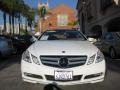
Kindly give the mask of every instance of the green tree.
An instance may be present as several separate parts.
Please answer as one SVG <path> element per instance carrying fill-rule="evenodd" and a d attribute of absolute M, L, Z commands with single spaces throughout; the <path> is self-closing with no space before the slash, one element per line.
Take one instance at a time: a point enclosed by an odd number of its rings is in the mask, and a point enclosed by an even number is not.
<path fill-rule="evenodd" d="M 71 21 L 73 22 L 69 22 L 68 25 L 70 26 L 74 26 L 78 25 L 78 21 Z"/>
<path fill-rule="evenodd" d="M 35 13 L 34 9 L 30 9 L 28 13 L 28 18 L 27 16 L 28 20 L 28 25 L 31 29 L 34 19 L 35 19 Z"/>
<path fill-rule="evenodd" d="M 34 19 L 35 14 L 34 13 L 32 9 L 26 4 L 25 4 L 23 0 L 0 0 L 0 10 L 4 11 L 3 12 L 4 24 L 4 30 L 6 30 L 6 14 L 10 15 L 9 16 L 10 31 L 10 35 L 12 32 L 14 35 L 14 19 L 17 18 L 18 18 L 19 26 L 19 34 L 20 32 L 20 19 L 22 14 L 26 19 L 26 21 L 29 25 L 31 28 L 32 22 Z M 13 33 L 11 29 L 11 24 L 12 22 L 12 25 Z M 26 32 L 27 30 L 27 23 L 26 25 Z"/>
<path fill-rule="evenodd" d="M 32 22 L 34 21 L 35 13 L 34 9 L 30 8 L 28 5 L 24 4 L 23 7 L 22 13 L 25 18 L 25 22 L 26 26 L 25 24 L 26 28 L 26 33 L 27 31 L 27 26 L 30 26 L 30 29 L 33 23 Z"/>
<path fill-rule="evenodd" d="M 17 15 L 19 11 L 19 15 L 21 13 L 21 9 L 20 6 L 22 6 L 23 0 L 0 0 L 0 10 L 4 11 L 3 12 L 4 24 L 4 30 L 6 30 L 6 14 L 10 15 L 9 16 L 10 32 L 10 34 L 13 33 L 14 35 L 14 17 L 19 16 Z M 11 27 L 11 21 L 12 23 L 13 31 L 12 33 Z"/>
<path fill-rule="evenodd" d="M 23 0 L 18 0 L 16 1 L 17 5 L 16 8 L 16 12 L 15 16 L 18 18 L 19 28 L 19 36 L 20 34 L 21 26 L 20 28 L 21 24 L 21 20 L 22 12 L 24 8 L 23 9 L 23 5 L 25 5 Z"/>
<path fill-rule="evenodd" d="M 48 12 L 47 11 L 45 7 L 45 6 L 40 7 L 42 8 L 38 8 L 38 12 L 39 20 L 40 24 L 39 22 L 40 26 L 40 29 L 39 27 L 40 30 L 40 34 L 42 30 L 42 19 L 43 21 Z"/>
<path fill-rule="evenodd" d="M 9 18 L 10 30 L 10 34 L 13 33 L 14 35 L 14 18 L 15 8 L 14 8 L 16 5 L 16 0 L 5 0 L 8 2 L 6 3 L 8 10 Z M 11 26 L 11 19 L 12 21 L 12 27 L 13 31 L 12 33 Z"/>
<path fill-rule="evenodd" d="M 0 0 L 0 10 L 4 11 L 3 12 L 4 25 L 4 32 L 6 32 L 6 20 L 7 8 L 8 10 L 6 3 L 8 2 L 5 0 Z"/>

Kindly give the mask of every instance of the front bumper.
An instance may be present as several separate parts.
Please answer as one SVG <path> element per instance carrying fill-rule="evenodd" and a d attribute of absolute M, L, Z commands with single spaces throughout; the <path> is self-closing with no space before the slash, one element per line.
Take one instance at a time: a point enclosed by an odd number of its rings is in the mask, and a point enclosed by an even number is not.
<path fill-rule="evenodd" d="M 59 85 L 73 85 L 78 84 L 91 83 L 102 82 L 104 80 L 105 72 L 105 63 L 104 59 L 102 62 L 96 64 L 86 65 L 81 66 L 72 68 L 63 69 L 51 67 L 46 66 L 42 65 L 37 65 L 33 63 L 28 63 L 22 60 L 21 69 L 22 73 L 22 77 L 24 81 L 34 83 L 48 84 L 55 83 Z M 66 70 L 73 71 L 73 77 L 77 77 L 78 75 L 78 79 L 70 81 L 55 81 L 54 78 L 54 71 L 57 70 Z M 46 77 L 46 76 L 50 76 L 51 78 Z"/>

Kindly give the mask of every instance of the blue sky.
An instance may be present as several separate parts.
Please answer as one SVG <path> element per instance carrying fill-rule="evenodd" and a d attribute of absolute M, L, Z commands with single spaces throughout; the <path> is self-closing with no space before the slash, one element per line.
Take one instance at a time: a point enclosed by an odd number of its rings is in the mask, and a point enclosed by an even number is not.
<path fill-rule="evenodd" d="M 69 6 L 74 9 L 76 8 L 77 0 L 49 0 L 49 4 L 50 8 L 56 7 L 57 5 L 61 4 L 65 4 Z M 38 5 L 38 1 L 45 3 L 47 0 L 24 0 L 26 4 L 30 5 L 31 7 L 36 8 Z M 4 13 L 0 12 L 0 24 L 3 24 L 3 14 Z M 7 18 L 7 23 L 8 21 L 8 16 Z"/>
<path fill-rule="evenodd" d="M 76 7 L 77 0 L 48 0 L 50 5 L 51 8 L 63 3 L 73 8 L 77 8 Z M 26 3 L 33 7 L 37 7 L 38 3 L 38 1 L 42 2 L 46 2 L 47 0 L 24 0 Z"/>

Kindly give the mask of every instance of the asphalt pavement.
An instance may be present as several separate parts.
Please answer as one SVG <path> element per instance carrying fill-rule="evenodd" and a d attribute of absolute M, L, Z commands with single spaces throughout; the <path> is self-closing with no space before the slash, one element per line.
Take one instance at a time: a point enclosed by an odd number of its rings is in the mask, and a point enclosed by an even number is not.
<path fill-rule="evenodd" d="M 19 55 L 15 56 L 12 56 L 5 59 L 0 59 L 0 90 L 44 90 L 46 86 L 44 85 L 38 84 L 26 83 L 22 81 L 21 74 L 21 69 L 20 65 L 21 61 L 20 62 L 21 56 Z M 119 59 L 113 60 L 108 57 L 106 58 L 107 68 L 107 73 L 105 79 L 105 81 L 100 83 L 90 84 L 75 85 L 71 86 L 59 86 L 59 90 L 120 90 L 120 61 Z"/>

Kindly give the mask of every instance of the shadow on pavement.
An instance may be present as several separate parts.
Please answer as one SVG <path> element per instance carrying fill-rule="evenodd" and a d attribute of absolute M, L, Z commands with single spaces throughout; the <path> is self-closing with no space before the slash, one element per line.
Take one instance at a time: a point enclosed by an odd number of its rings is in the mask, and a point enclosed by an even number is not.
<path fill-rule="evenodd" d="M 2 70 L 12 65 L 17 63 L 20 64 L 21 60 L 21 55 L 14 55 L 12 56 L 7 57 L 3 58 L 0 58 L 0 70 Z"/>
<path fill-rule="evenodd" d="M 56 85 L 54 84 L 49 84 L 45 86 L 43 90 L 64 90 L 62 89 Z"/>
<path fill-rule="evenodd" d="M 106 61 L 107 69 L 120 73 L 120 59 L 112 59 L 106 55 L 105 59 Z"/>

